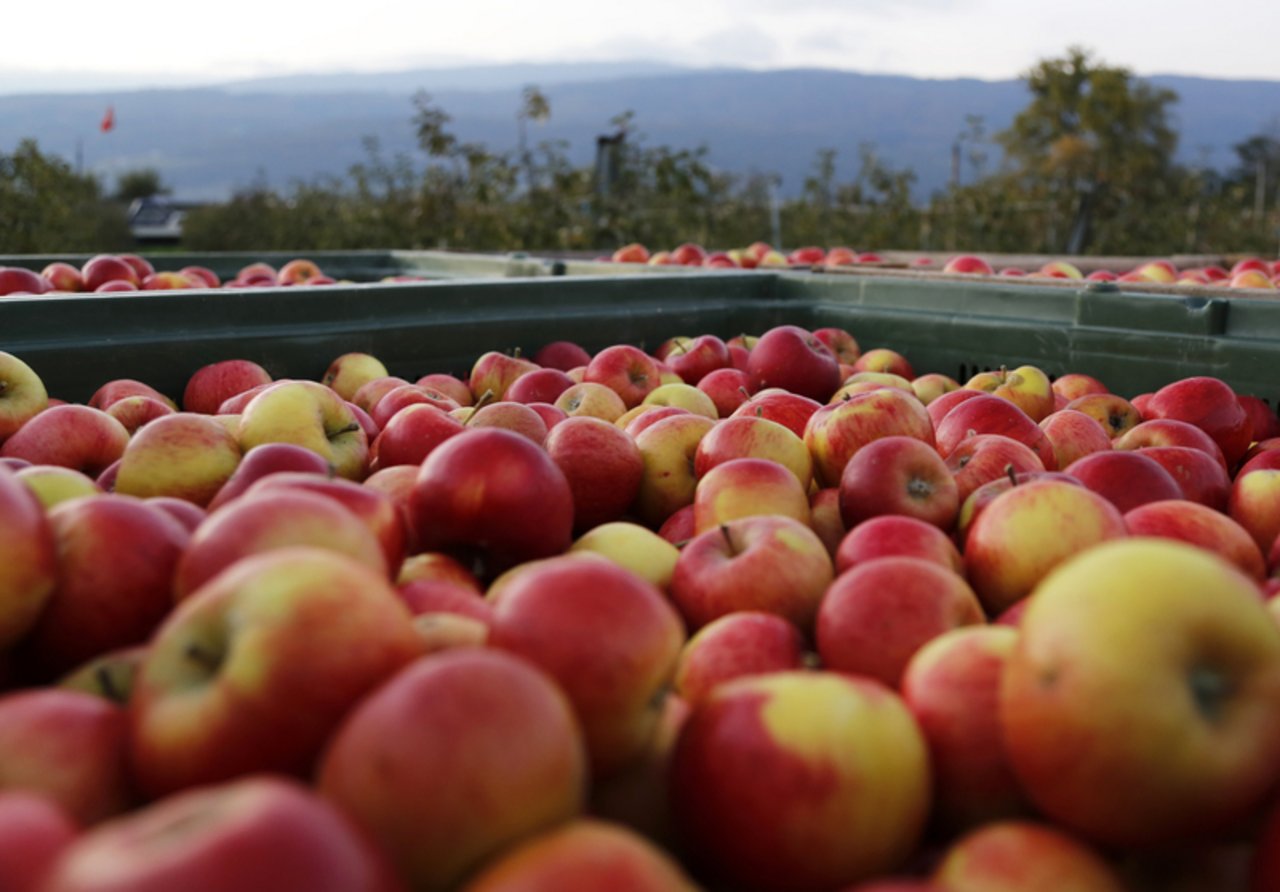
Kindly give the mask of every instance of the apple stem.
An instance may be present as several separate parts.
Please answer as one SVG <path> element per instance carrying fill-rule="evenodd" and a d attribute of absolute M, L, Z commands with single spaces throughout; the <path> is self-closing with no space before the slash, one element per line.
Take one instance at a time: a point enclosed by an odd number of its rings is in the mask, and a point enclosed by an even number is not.
<path fill-rule="evenodd" d="M 99 665 L 95 671 L 94 677 L 101 689 L 108 699 L 114 702 L 122 704 L 126 701 L 126 699 L 116 685 L 113 677 L 108 667 L 104 665 Z"/>
<path fill-rule="evenodd" d="M 471 411 L 463 423 L 464 426 L 469 425 L 479 411 L 495 400 L 495 392 L 491 388 L 485 390 L 475 404 L 471 407 Z"/>
<path fill-rule="evenodd" d="M 512 357 L 517 359 L 522 357 L 522 347 L 516 346 L 511 353 Z"/>
<path fill-rule="evenodd" d="M 353 422 L 347 426 L 336 431 L 329 436 L 330 439 L 348 433 L 354 432 L 361 429 L 358 422 Z"/>
<path fill-rule="evenodd" d="M 1013 486 L 1018 486 L 1019 482 L 1016 471 L 1013 464 L 1007 464 L 1004 469 Z"/>
<path fill-rule="evenodd" d="M 727 524 L 721 524 L 719 527 L 721 534 L 729 548 L 731 555 L 735 557 L 738 553 L 736 546 L 732 539 L 730 530 Z"/>

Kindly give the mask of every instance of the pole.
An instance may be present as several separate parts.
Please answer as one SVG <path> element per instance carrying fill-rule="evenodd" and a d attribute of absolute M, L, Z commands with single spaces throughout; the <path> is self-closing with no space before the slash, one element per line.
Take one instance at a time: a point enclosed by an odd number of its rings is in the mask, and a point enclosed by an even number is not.
<path fill-rule="evenodd" d="M 771 238 L 773 244 L 777 250 L 782 250 L 782 237 L 780 207 L 780 198 L 778 192 L 779 178 L 773 176 L 769 181 L 770 213 Z"/>

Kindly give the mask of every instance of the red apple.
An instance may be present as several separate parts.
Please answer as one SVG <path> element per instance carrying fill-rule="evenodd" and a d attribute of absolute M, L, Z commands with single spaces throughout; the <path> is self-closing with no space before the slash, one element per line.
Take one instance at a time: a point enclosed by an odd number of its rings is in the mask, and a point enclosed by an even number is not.
<path fill-rule="evenodd" d="M 1139 451 L 1115 450 L 1091 454 L 1079 459 L 1064 471 L 1079 480 L 1089 489 L 1103 496 L 1123 513 L 1148 502 L 1181 498 L 1183 493 L 1177 482 L 1158 462 Z"/>
<path fill-rule="evenodd" d="M 916 438 L 930 446 L 934 446 L 934 430 L 926 409 L 913 394 L 892 388 L 883 388 L 854 395 L 846 400 L 824 406 L 812 414 L 805 431 L 804 439 L 814 459 L 815 476 L 821 486 L 838 486 L 845 467 L 854 455 L 868 444 L 884 437 L 901 435 Z"/>
<path fill-rule="evenodd" d="M 951 844 L 932 877 L 942 888 L 953 892 L 1022 892 L 1033 889 L 1056 890 L 1063 892 L 1123 892 L 1130 887 L 1114 867 L 1097 852 L 1057 827 L 1020 820 L 993 821 L 976 829 Z"/>
<path fill-rule="evenodd" d="M 857 361 L 861 354 L 860 346 L 852 334 L 843 328 L 835 327 L 825 327 L 814 330 L 813 334 L 828 347 L 840 363 L 851 365 Z"/>
<path fill-rule="evenodd" d="M 757 610 L 781 615 L 806 633 L 810 631 L 820 602 L 833 577 L 832 561 L 821 541 L 807 526 L 791 518 L 776 516 L 754 516 L 728 522 L 721 527 L 697 535 L 680 551 L 669 594 L 694 632 L 716 618 L 740 610 Z"/>
<path fill-rule="evenodd" d="M 749 372 L 754 390 L 777 387 L 821 402 L 827 400 L 840 384 L 839 363 L 834 353 L 809 331 L 793 325 L 776 326 L 764 333 L 749 354 Z"/>
<path fill-rule="evenodd" d="M 495 351 L 490 351 L 481 355 L 473 365 L 468 384 L 474 399 L 480 400 L 486 392 L 492 392 L 492 400 L 502 400 L 508 388 L 520 375 L 538 368 L 536 364 L 524 358 L 511 356 Z"/>
<path fill-rule="evenodd" d="M 1280 418 L 1273 407 L 1265 400 L 1252 395 L 1240 395 L 1237 400 L 1249 416 L 1253 442 L 1260 441 L 1280 436 Z"/>
<path fill-rule="evenodd" d="M 731 367 L 731 359 L 727 345 L 718 336 L 706 334 L 692 339 L 679 339 L 664 360 L 687 384 L 696 385 L 708 374 L 717 370 Z"/>
<path fill-rule="evenodd" d="M 55 290 L 65 292 L 80 292 L 85 290 L 85 283 L 80 270 L 71 264 L 63 262 L 54 262 L 47 265 L 40 274 Z M 36 290 L 32 293 L 41 293 Z"/>
<path fill-rule="evenodd" d="M 995 434 L 980 434 L 961 441 L 946 457 L 945 466 L 953 476 L 957 487 L 959 504 L 963 505 L 972 493 L 989 482 L 1007 477 L 1011 474 L 1021 474 L 1044 471 L 1044 465 L 1038 454 L 1023 443 L 1006 436 Z"/>
<path fill-rule="evenodd" d="M 816 400 L 792 393 L 781 388 L 769 388 L 752 394 L 732 413 L 732 417 L 759 417 L 782 424 L 798 436 L 804 438 L 806 428 L 810 419 L 823 405 Z"/>
<path fill-rule="evenodd" d="M 985 395 L 982 391 L 960 388 L 943 394 L 928 403 L 926 407 L 935 430 L 943 419 L 955 406 L 972 398 Z"/>
<path fill-rule="evenodd" d="M 33 417 L 0 445 L 0 456 L 21 458 L 36 464 L 50 464 L 76 469 L 94 478 L 122 456 L 129 439 L 129 432 L 122 424 L 104 411 L 86 406 L 73 404 L 51 407 Z"/>
<path fill-rule="evenodd" d="M 383 857 L 335 808 L 298 783 L 264 774 L 177 795 L 87 833 L 68 846 L 43 888 L 52 892 L 164 892 L 180 888 L 189 892 L 220 892 L 232 889 L 271 889 L 280 892 L 394 892 L 402 887 Z"/>
<path fill-rule="evenodd" d="M 815 892 L 833 889 L 901 867 L 919 844 L 931 795 L 927 749 L 918 727 L 898 697 L 873 680 L 830 672 L 782 672 L 740 679 L 723 686 L 695 708 L 682 727 L 672 761 L 669 784 L 682 848 L 717 888 L 761 890 L 765 892 Z M 876 833 L 849 833 L 849 827 L 875 826 Z"/>
<path fill-rule="evenodd" d="M 931 445 L 914 437 L 888 436 L 869 443 L 854 453 L 844 468 L 839 485 L 841 516 L 847 528 L 852 528 L 868 518 L 883 515 L 903 515 L 919 519 L 945 530 L 954 525 L 960 502 L 958 487 L 947 465 Z"/>
<path fill-rule="evenodd" d="M 392 416 L 370 446 L 370 467 L 376 471 L 400 465 L 418 466 L 438 445 L 468 429 L 463 423 L 443 409 L 430 403 L 417 403 L 404 406 Z"/>
<path fill-rule="evenodd" d="M 841 574 L 830 586 L 819 607 L 816 624 L 816 646 L 825 669 L 872 677 L 895 689 L 911 657 L 927 642 L 953 628 L 984 623 L 985 618 L 977 597 L 961 576 L 937 563 L 919 558 L 894 556 L 868 560 Z"/>
<path fill-rule="evenodd" d="M 1233 390 L 1221 380 L 1206 376 L 1194 376 L 1179 380 L 1159 389 L 1151 399 L 1148 410 L 1143 414 L 1153 418 L 1172 418 L 1190 423 L 1204 430 L 1220 447 L 1229 468 L 1235 467 L 1252 442 L 1252 427 L 1248 413 L 1241 406 Z"/>
<path fill-rule="evenodd" d="M 189 265 L 178 271 L 194 281 L 199 281 L 203 283 L 203 287 L 214 289 L 220 287 L 221 281 L 217 274 L 206 267 L 195 265 Z"/>
<path fill-rule="evenodd" d="M 269 443 L 247 450 L 231 476 L 209 503 L 207 508 L 211 512 L 244 493 L 254 482 L 270 474 L 285 472 L 303 472 L 326 477 L 334 476 L 332 465 L 316 453 L 302 446 L 289 443 Z"/>
<path fill-rule="evenodd" d="M 1200 449 L 1219 463 L 1225 472 L 1228 468 L 1222 452 L 1215 441 L 1203 430 L 1190 423 L 1170 418 L 1155 418 L 1141 422 L 1114 440 L 1114 449 L 1141 449 L 1145 447 L 1161 447 L 1174 446 Z"/>
<path fill-rule="evenodd" d="M 710 397 L 720 418 L 727 418 L 750 398 L 750 376 L 743 370 L 736 368 L 722 368 L 710 372 L 701 378 L 697 385 L 698 389 Z"/>
<path fill-rule="evenodd" d="M 1231 487 L 1231 480 L 1223 466 L 1214 458 L 1202 450 L 1183 446 L 1151 446 L 1140 449 L 1138 453 L 1156 461 L 1172 476 L 1182 492 L 1182 497 L 1222 512 L 1227 511 Z"/>
<path fill-rule="evenodd" d="M 928 741 L 934 773 L 934 823 L 947 831 L 968 829 L 995 820 L 1029 814 L 1029 808 L 1004 749 L 999 713 L 999 695 L 1002 672 L 1017 642 L 1018 632 L 1009 626 L 975 625 L 947 631 L 922 646 L 908 663 L 901 682 L 902 695 Z"/>
<path fill-rule="evenodd" d="M 569 341 L 555 341 L 545 345 L 534 355 L 534 360 L 538 365 L 566 372 L 578 366 L 585 366 L 590 362 L 591 356 L 587 351 L 577 344 Z"/>
<path fill-rule="evenodd" d="M 691 705 L 702 701 L 718 686 L 742 677 L 804 668 L 805 646 L 803 636 L 793 624 L 774 614 L 752 611 L 739 611 L 721 617 L 705 626 L 687 642 L 681 652 L 674 680 L 674 690 Z"/>
<path fill-rule="evenodd" d="M 1056 470 L 1057 466 L 1052 446 L 1041 428 L 1023 411 L 1010 401 L 988 394 L 959 403 L 943 417 L 936 430 L 937 449 L 946 458 L 964 439 L 981 434 L 998 434 L 1018 441 L 1034 450 L 1047 470 Z"/>
<path fill-rule="evenodd" d="M 949 259 L 943 268 L 943 273 L 954 273 L 988 275 L 992 275 L 994 271 L 990 263 L 980 257 L 973 255 L 957 255 Z"/>
<path fill-rule="evenodd" d="M 497 428 L 470 430 L 437 446 L 421 465 L 410 503 L 412 522 L 421 550 L 455 551 L 485 561 L 492 572 L 529 560 L 558 554 L 570 547 L 573 522 L 573 494 L 566 477 L 546 451 L 518 434 Z"/>
<path fill-rule="evenodd" d="M 644 460 L 640 450 L 630 435 L 605 421 L 590 417 L 567 418 L 548 433 L 545 445 L 547 453 L 565 475 L 572 493 L 575 530 L 585 531 L 601 524 L 620 519 L 636 499 L 644 472 Z"/>
<path fill-rule="evenodd" d="M 59 572 L 56 538 L 42 506 L 32 491 L 9 469 L 0 467 L 0 650 L 8 650 L 29 632 L 55 590 Z"/>
<path fill-rule="evenodd" d="M 346 556 L 310 547 L 282 548 L 242 560 L 178 605 L 153 637 L 129 702 L 133 774 L 144 792 L 155 797 L 198 784 L 225 780 L 261 770 L 308 776 L 321 749 L 350 708 L 421 654 L 422 648 L 408 612 L 385 578 Z"/>
<path fill-rule="evenodd" d="M 1095 419 L 1081 412 L 1064 408 L 1052 413 L 1041 421 L 1040 425 L 1054 452 L 1057 467 L 1065 468 L 1078 459 L 1095 452 L 1110 450 L 1114 446 L 1108 434 Z"/>
<path fill-rule="evenodd" d="M 595 355 L 587 365 L 584 377 L 584 383 L 603 384 L 619 395 L 628 409 L 640 404 L 644 398 L 661 384 L 661 372 L 657 361 L 635 346 L 619 344 L 604 349 Z"/>
<path fill-rule="evenodd" d="M 1135 404 L 1118 395 L 1109 393 L 1087 393 L 1069 401 L 1064 408 L 1080 411 L 1098 421 L 1113 441 L 1144 420 L 1144 416 Z"/>
<path fill-rule="evenodd" d="M 566 695 L 543 673 L 524 660 L 495 649 L 464 648 L 445 651 L 413 664 L 366 698 L 351 713 L 330 740 L 318 773 L 318 788 L 386 851 L 403 879 L 417 889 L 454 889 L 465 876 L 520 840 L 568 820 L 582 811 L 586 786 L 586 757 L 577 723 Z"/>
<path fill-rule="evenodd" d="M 124 710 L 104 699 L 84 692 L 42 687 L 0 695 L 0 792 L 24 791 L 48 798 L 75 823 L 90 826 L 132 808 L 136 799 L 127 764 L 127 722 Z M 13 843 L 6 838 L 6 850 Z"/>
<path fill-rule="evenodd" d="M 59 559 L 59 581 L 37 622 L 22 644 L 22 659 L 36 678 L 49 679 L 107 651 L 144 642 L 172 608 L 172 585 L 175 569 L 191 537 L 186 528 L 165 512 L 133 497 L 104 494 L 67 501 L 51 509 L 48 516 L 57 544 Z"/>
<path fill-rule="evenodd" d="M 135 287 L 140 284 L 141 278 L 135 268 L 119 256 L 111 255 L 96 255 L 86 262 L 81 270 L 86 291 L 96 291 L 102 286 L 113 281 L 123 281 Z"/>
<path fill-rule="evenodd" d="M 47 887 L 44 881 L 61 854 L 81 830 L 62 807 L 51 798 L 37 793 L 19 790 L 10 790 L 0 794 L 0 837 L 6 841 L 0 849 L 0 887 L 13 892 L 36 892 Z"/>
<path fill-rule="evenodd" d="M 1261 583 L 1266 573 L 1264 555 L 1249 533 L 1239 524 L 1217 510 L 1183 499 L 1151 502 L 1126 512 L 1124 519 L 1130 535 L 1166 538 L 1191 544 L 1215 553 L 1238 568 L 1242 573 Z"/>
<path fill-rule="evenodd" d="M 915 372 L 911 364 L 902 354 L 887 348 L 874 348 L 864 352 L 853 364 L 854 372 L 877 372 L 897 375 L 909 381 L 915 377 Z"/>
<path fill-rule="evenodd" d="M 523 374 L 513 382 L 506 394 L 505 399 L 520 403 L 528 403 L 539 402 L 554 403 L 563 392 L 573 386 L 575 382 L 562 371 L 552 368 L 541 368 Z"/>
<path fill-rule="evenodd" d="M 916 518 L 902 515 L 883 515 L 868 519 L 851 528 L 840 542 L 835 555 L 836 570 L 839 575 L 857 566 L 880 557 L 901 556 L 929 560 L 958 574 L 964 573 L 963 560 L 951 539 L 936 526 Z"/>
<path fill-rule="evenodd" d="M 777 462 L 762 458 L 737 458 L 716 465 L 698 480 L 694 497 L 694 526 L 695 534 L 719 527 L 729 521 L 751 516 L 775 516 L 790 517 L 810 527 L 811 516 L 806 487 L 799 482 L 791 471 Z"/>

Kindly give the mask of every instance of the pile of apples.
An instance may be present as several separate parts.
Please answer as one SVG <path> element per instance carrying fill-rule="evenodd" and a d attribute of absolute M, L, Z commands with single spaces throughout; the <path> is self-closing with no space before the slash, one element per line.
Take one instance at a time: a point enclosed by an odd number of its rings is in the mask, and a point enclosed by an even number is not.
<path fill-rule="evenodd" d="M 687 242 L 669 251 L 664 250 L 651 253 L 642 243 L 631 243 L 618 249 L 611 255 L 600 256 L 596 260 L 611 262 L 735 269 L 840 266 L 883 262 L 884 258 L 873 252 L 858 252 L 846 247 L 823 248 L 815 246 L 806 246 L 784 253 L 764 241 L 758 241 L 745 248 L 737 248 L 726 251 L 708 251 L 697 243 Z M 915 265 L 929 265 L 932 261 L 925 259 Z"/>
<path fill-rule="evenodd" d="M 988 371 L 960 383 L 885 347 L 864 350 L 849 330 L 781 325 L 755 335 L 672 337 L 652 352 L 621 342 L 592 354 L 568 340 L 544 345 L 530 358 L 488 351 L 464 377 L 439 372 L 409 381 L 364 352 L 338 356 L 320 381 L 277 377 L 245 358 L 195 368 L 180 396 L 126 378 L 105 382 L 85 405 L 50 399 L 36 370 L 0 352 L 0 888 L 22 892 L 540 890 L 837 892 L 1280 888 L 1280 487 L 1280 420 L 1264 402 L 1200 375 L 1127 399 L 1084 373 L 1051 378 L 1034 365 Z"/>
<path fill-rule="evenodd" d="M 186 266 L 179 270 L 156 270 L 150 261 L 136 254 L 101 254 L 91 258 L 81 267 L 62 261 L 50 263 L 39 273 L 20 267 L 0 267 L 0 296 L 49 295 L 92 292 L 101 293 L 180 289 L 253 288 L 304 285 L 331 285 L 337 280 L 325 274 L 315 262 L 306 258 L 295 258 L 276 268 L 265 262 L 252 263 L 242 268 L 234 278 L 222 282 L 217 274 L 204 266 Z"/>

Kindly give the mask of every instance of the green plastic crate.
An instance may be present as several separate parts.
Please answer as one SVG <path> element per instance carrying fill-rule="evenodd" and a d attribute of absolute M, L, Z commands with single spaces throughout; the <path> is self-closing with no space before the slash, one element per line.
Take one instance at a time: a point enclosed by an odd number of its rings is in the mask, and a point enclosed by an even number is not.
<path fill-rule="evenodd" d="M 978 369 L 1031 363 L 1054 375 L 1075 371 L 1095 375 L 1127 397 L 1197 373 L 1221 377 L 1239 391 L 1276 401 L 1280 396 L 1280 300 L 1132 293 L 1101 283 L 1083 287 L 785 273 L 697 273 L 656 276 L 489 278 L 398 284 L 0 299 L 0 349 L 18 355 L 34 367 L 54 396 L 81 401 L 108 379 L 137 378 L 177 397 L 191 373 L 208 362 L 243 357 L 262 363 L 274 376 L 318 378 L 333 358 L 349 350 L 373 353 L 395 374 L 410 378 L 435 370 L 464 374 L 487 349 L 535 351 L 550 340 L 571 339 L 592 350 L 623 341 L 653 349 L 666 337 L 711 332 L 727 337 L 789 322 L 810 328 L 839 325 L 853 333 L 864 348 L 885 346 L 903 353 L 919 372 L 939 371 L 962 380 Z"/>

